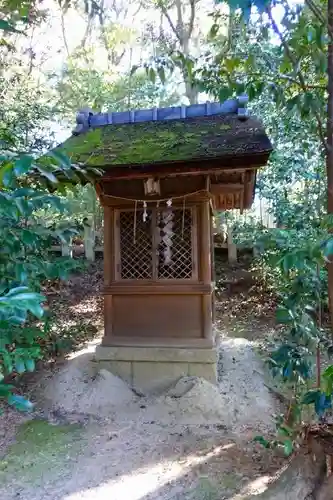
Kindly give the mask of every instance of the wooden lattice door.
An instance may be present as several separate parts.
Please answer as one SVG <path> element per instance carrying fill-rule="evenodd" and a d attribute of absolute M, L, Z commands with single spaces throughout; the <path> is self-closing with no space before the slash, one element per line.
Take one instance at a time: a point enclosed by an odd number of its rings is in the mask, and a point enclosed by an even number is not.
<path fill-rule="evenodd" d="M 166 208 L 156 208 L 148 210 L 120 210 L 116 212 L 116 255 L 118 256 L 116 264 L 116 280 L 144 280 L 148 281 L 175 280 L 197 280 L 197 252 L 196 229 L 197 220 L 195 208 L 178 208 L 168 207 Z"/>

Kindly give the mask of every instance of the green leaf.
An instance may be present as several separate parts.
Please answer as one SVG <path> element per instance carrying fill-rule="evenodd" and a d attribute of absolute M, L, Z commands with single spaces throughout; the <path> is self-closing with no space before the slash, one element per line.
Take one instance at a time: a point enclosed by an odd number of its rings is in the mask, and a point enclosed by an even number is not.
<path fill-rule="evenodd" d="M 266 448 L 270 448 L 270 443 L 262 436 L 257 436 L 254 438 L 254 442 L 256 442 L 260 444 Z"/>
<path fill-rule="evenodd" d="M 0 20 L 0 30 L 1 30 L 14 33 L 22 33 L 21 31 L 17 30 L 13 24 L 8 21 L 1 19 Z"/>
<path fill-rule="evenodd" d="M 13 166 L 11 163 L 7 163 L 4 165 L 0 166 L 0 185 L 2 184 L 6 187 L 12 186 L 11 185 L 14 179 L 13 170 Z"/>
<path fill-rule="evenodd" d="M 36 301 L 41 302 L 46 300 L 45 296 L 41 294 L 34 292 L 23 292 L 10 297 L 11 302 L 15 303 L 16 302 L 24 301 L 27 304 Z M 7 299 L 9 297 L 8 294 L 3 298 Z"/>
<path fill-rule="evenodd" d="M 241 61 L 239 58 L 233 58 L 229 59 L 225 59 L 224 63 L 228 73 L 231 73 L 240 65 Z"/>
<path fill-rule="evenodd" d="M 221 87 L 219 91 L 219 98 L 220 102 L 222 102 L 228 99 L 232 94 L 232 92 L 229 87 Z"/>
<path fill-rule="evenodd" d="M 31 209 L 27 200 L 23 198 L 15 198 L 15 203 L 20 213 L 20 215 L 25 216 L 27 216 L 31 214 Z"/>
<path fill-rule="evenodd" d="M 286 436 L 292 436 L 293 432 L 293 429 L 286 425 L 287 424 L 282 424 L 284 425 L 279 426 L 279 432 Z"/>
<path fill-rule="evenodd" d="M 28 359 L 25 361 L 25 365 L 28 372 L 33 372 L 35 369 L 35 361 L 32 359 Z"/>
<path fill-rule="evenodd" d="M 283 324 L 287 324 L 291 322 L 292 320 L 289 310 L 286 309 L 281 307 L 276 310 L 276 318 L 277 322 Z"/>
<path fill-rule="evenodd" d="M 291 440 L 286 440 L 284 443 L 284 452 L 286 456 L 290 456 L 292 454 L 293 450 L 293 444 Z"/>
<path fill-rule="evenodd" d="M 26 292 L 29 291 L 29 288 L 25 286 L 21 286 L 23 287 L 16 287 L 11 289 L 6 295 L 7 298 L 15 296 Z"/>
<path fill-rule="evenodd" d="M 22 396 L 16 395 L 17 394 L 13 394 L 9 396 L 8 395 L 7 401 L 9 405 L 14 406 L 17 410 L 26 412 L 34 410 L 33 409 L 33 404 L 27 399 Z"/>
<path fill-rule="evenodd" d="M 16 278 L 20 283 L 24 283 L 26 280 L 28 276 L 28 274 L 25 268 L 25 264 L 23 263 L 17 263 L 15 266 L 15 274 Z"/>
<path fill-rule="evenodd" d="M 58 165 L 62 168 L 66 170 L 71 168 L 72 166 L 70 158 L 64 153 L 60 151 L 56 150 L 54 150 L 50 152 L 49 151 L 48 155 L 53 157 L 56 161 Z"/>
<path fill-rule="evenodd" d="M 285 255 L 281 262 L 282 262 L 283 269 L 285 273 L 288 273 L 292 268 L 296 267 L 296 264 L 297 262 L 295 254 L 289 254 Z"/>
<path fill-rule="evenodd" d="M 15 369 L 18 374 L 21 374 L 25 372 L 25 365 L 22 359 L 18 358 L 15 363 Z"/>
<path fill-rule="evenodd" d="M 10 395 L 14 388 L 15 387 L 9 384 L 0 383 L 0 397 L 7 397 Z"/>
<path fill-rule="evenodd" d="M 313 389 L 315 390 L 311 390 L 304 394 L 302 401 L 302 404 L 308 405 L 310 404 L 314 404 L 320 396 L 321 393 L 319 389 Z"/>
<path fill-rule="evenodd" d="M 41 174 L 51 182 L 55 184 L 58 183 L 58 180 L 53 173 L 48 170 L 45 169 L 39 166 L 38 165 L 38 169 Z"/>
<path fill-rule="evenodd" d="M 3 365 L 7 374 L 11 374 L 13 372 L 13 368 L 12 359 L 8 352 L 4 352 L 2 353 Z"/>
<path fill-rule="evenodd" d="M 12 194 L 14 198 L 31 197 L 39 196 L 38 195 L 38 191 L 37 193 L 34 189 L 28 188 L 17 188 Z"/>
<path fill-rule="evenodd" d="M 44 310 L 42 306 L 39 303 L 35 302 L 29 302 L 27 305 L 27 309 L 35 316 L 40 319 L 41 318 L 42 318 L 44 314 Z"/>
<path fill-rule="evenodd" d="M 327 367 L 323 373 L 323 377 L 326 378 L 333 378 L 333 365 L 331 365 Z"/>
<path fill-rule="evenodd" d="M 209 34 L 210 39 L 211 38 L 215 38 L 218 32 L 220 27 L 219 24 L 215 23 L 211 26 Z"/>
<path fill-rule="evenodd" d="M 38 241 L 38 237 L 35 232 L 25 229 L 23 229 L 21 233 L 21 238 L 22 242 L 26 245 L 32 245 Z"/>
<path fill-rule="evenodd" d="M 324 385 L 325 391 L 325 395 L 327 396 L 331 396 L 333 392 L 333 378 L 331 377 L 330 377 L 326 379 Z"/>
<path fill-rule="evenodd" d="M 14 166 L 14 171 L 17 176 L 22 175 L 28 173 L 31 168 L 33 160 L 33 158 L 29 156 L 25 155 L 19 158 L 19 159 L 15 161 Z"/>

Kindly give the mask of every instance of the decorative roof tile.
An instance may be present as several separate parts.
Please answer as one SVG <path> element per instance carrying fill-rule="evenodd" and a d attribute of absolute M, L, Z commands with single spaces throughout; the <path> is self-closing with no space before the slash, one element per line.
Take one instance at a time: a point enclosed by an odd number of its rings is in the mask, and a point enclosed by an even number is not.
<path fill-rule="evenodd" d="M 247 95 L 243 95 L 235 99 L 231 99 L 227 100 L 223 103 L 215 102 L 209 102 L 202 104 L 195 104 L 188 106 L 183 106 L 162 108 L 158 108 L 110 113 L 99 113 L 95 114 L 88 108 L 83 109 L 78 112 L 76 119 L 77 125 L 72 134 L 77 135 L 85 131 L 90 128 L 94 128 L 102 126 L 156 121 L 177 120 L 197 117 L 212 116 L 218 114 L 237 114 L 241 117 L 246 117 L 246 107 L 248 100 Z"/>

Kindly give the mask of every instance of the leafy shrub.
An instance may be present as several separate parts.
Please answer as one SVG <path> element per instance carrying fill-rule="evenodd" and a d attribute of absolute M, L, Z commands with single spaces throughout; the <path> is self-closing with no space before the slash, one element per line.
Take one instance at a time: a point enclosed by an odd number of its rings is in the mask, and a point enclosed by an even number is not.
<path fill-rule="evenodd" d="M 75 173 L 66 157 L 46 156 L 39 160 L 27 155 L 15 156 L 3 155 L 0 159 L 0 237 L 1 241 L 0 260 L 0 396 L 21 410 L 31 410 L 31 403 L 20 396 L 13 394 L 14 387 L 7 383 L 11 376 L 34 370 L 36 360 L 42 356 L 39 341 L 45 334 L 45 328 L 43 322 L 46 298 L 40 293 L 42 285 L 46 280 L 65 279 L 76 265 L 74 260 L 51 255 L 49 250 L 52 239 L 57 238 L 66 243 L 77 231 L 68 225 L 56 226 L 56 223 L 46 227 L 36 215 L 37 211 L 52 209 L 63 211 L 63 204 L 59 197 L 48 192 L 46 184 L 52 184 L 56 187 L 60 185 L 57 176 L 59 172 L 66 178 L 71 179 Z"/>

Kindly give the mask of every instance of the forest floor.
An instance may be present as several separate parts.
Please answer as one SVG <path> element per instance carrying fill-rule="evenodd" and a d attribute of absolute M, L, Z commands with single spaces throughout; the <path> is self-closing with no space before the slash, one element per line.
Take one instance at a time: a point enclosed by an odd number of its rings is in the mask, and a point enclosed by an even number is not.
<path fill-rule="evenodd" d="M 249 493 L 262 491 L 286 461 L 282 456 L 263 449 L 252 441 L 257 433 L 269 435 L 274 431 L 273 412 L 281 410 L 280 403 L 267 385 L 262 356 L 267 347 L 279 333 L 274 323 L 274 302 L 243 264 L 231 269 L 217 258 L 219 291 L 217 295 L 216 322 L 220 345 L 219 384 L 217 388 L 200 381 L 182 398 L 176 400 L 168 395 L 154 398 L 136 396 L 125 384 L 117 388 L 112 378 L 94 378 L 87 367 L 103 326 L 102 303 L 99 293 L 102 277 L 101 264 L 94 265 L 89 271 L 74 277 L 59 290 L 49 290 L 50 310 L 56 312 L 52 350 L 57 353 L 57 362 L 44 364 L 34 375 L 24 379 L 24 389 L 37 404 L 33 415 L 22 415 L 6 408 L 0 420 L 0 499 L 5 500 L 24 499 L 39 500 L 51 498 L 55 500 L 124 500 L 237 500 L 246 499 Z M 64 356 L 69 349 L 72 354 Z"/>

